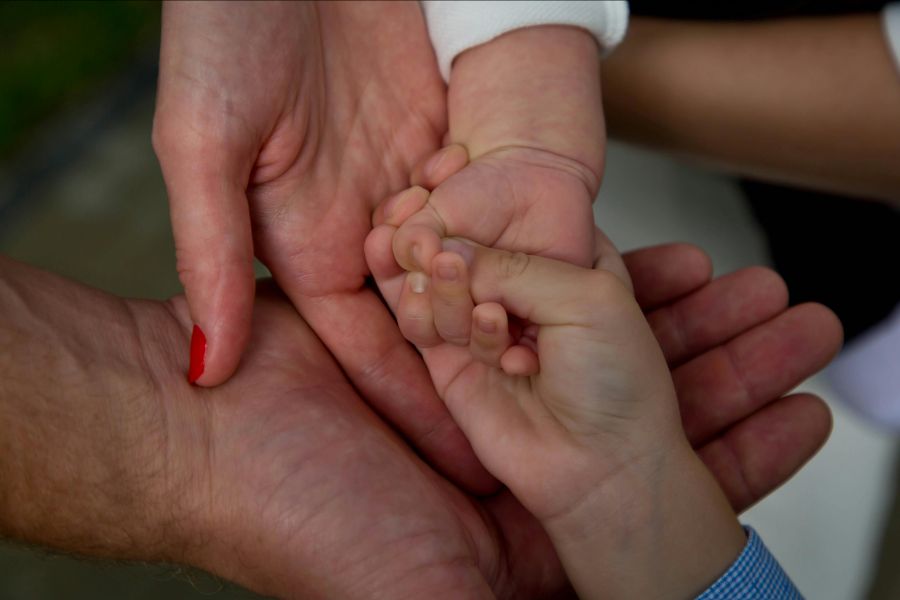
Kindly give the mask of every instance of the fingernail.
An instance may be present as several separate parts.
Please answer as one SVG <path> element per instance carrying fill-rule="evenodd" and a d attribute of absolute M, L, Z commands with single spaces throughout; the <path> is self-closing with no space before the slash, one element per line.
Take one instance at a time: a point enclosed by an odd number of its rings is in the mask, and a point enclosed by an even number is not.
<path fill-rule="evenodd" d="M 414 293 L 420 294 L 425 292 L 427 284 L 427 276 L 421 272 L 411 272 L 408 276 L 410 289 Z"/>
<path fill-rule="evenodd" d="M 458 270 L 456 266 L 452 265 L 442 265 L 437 267 L 437 273 L 440 279 L 447 281 L 456 281 L 458 278 Z"/>
<path fill-rule="evenodd" d="M 497 329 L 497 323 L 493 321 L 489 320 L 481 319 L 477 319 L 477 324 L 479 329 L 483 332 L 488 334 L 492 334 L 496 333 Z"/>
<path fill-rule="evenodd" d="M 205 354 L 207 347 L 207 341 L 205 335 L 198 325 L 194 325 L 191 338 L 190 349 L 190 362 L 188 378 L 189 383 L 194 384 L 203 374 L 205 367 Z"/>
<path fill-rule="evenodd" d="M 471 266 L 474 259 L 475 248 L 471 245 L 456 238 L 444 238 L 442 241 L 442 251 L 453 252 L 462 257 L 467 266 Z"/>

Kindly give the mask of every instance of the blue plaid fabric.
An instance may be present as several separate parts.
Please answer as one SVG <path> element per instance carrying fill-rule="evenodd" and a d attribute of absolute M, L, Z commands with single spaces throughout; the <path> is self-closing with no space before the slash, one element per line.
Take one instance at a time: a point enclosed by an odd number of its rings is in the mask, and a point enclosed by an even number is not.
<path fill-rule="evenodd" d="M 719 578 L 713 585 L 697 598 L 697 600 L 802 600 L 802 596 L 765 546 L 762 540 L 752 528 L 744 527 L 748 534 L 748 541 L 742 552 L 726 573 Z"/>

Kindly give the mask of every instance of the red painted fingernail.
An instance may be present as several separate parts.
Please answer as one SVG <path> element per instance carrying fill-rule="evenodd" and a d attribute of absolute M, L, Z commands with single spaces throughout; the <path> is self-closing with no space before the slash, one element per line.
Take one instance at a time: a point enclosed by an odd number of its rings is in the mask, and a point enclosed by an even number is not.
<path fill-rule="evenodd" d="M 193 384 L 202 376 L 205 366 L 205 354 L 207 347 L 207 341 L 205 335 L 198 325 L 194 325 L 191 338 L 190 349 L 190 364 L 188 378 L 189 383 Z"/>

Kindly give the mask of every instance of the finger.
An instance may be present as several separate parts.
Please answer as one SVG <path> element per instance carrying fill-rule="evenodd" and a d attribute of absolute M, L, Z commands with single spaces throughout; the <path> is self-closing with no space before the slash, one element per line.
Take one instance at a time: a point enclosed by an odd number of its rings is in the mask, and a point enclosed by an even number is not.
<path fill-rule="evenodd" d="M 724 342 L 757 324 L 764 322 L 780 313 L 787 307 L 788 295 L 784 281 L 773 271 L 759 267 L 750 267 L 721 277 L 677 301 L 657 309 L 646 316 L 670 365 L 676 365 Z"/>
<path fill-rule="evenodd" d="M 452 253 L 441 253 L 435 257 L 432 270 L 432 306 L 436 331 L 440 338 L 456 345 L 465 346 L 469 344 L 473 306 L 470 292 L 466 265 L 459 255 Z"/>
<path fill-rule="evenodd" d="M 778 400 L 737 423 L 732 427 L 697 450 L 698 454 L 718 481 L 736 512 L 742 512 L 767 495 L 786 481 L 821 448 L 830 433 L 832 420 L 829 409 L 821 399 L 809 394 L 796 394 Z"/>
<path fill-rule="evenodd" d="M 842 330 L 836 316 L 822 305 L 805 304 L 790 309 L 771 320 L 747 331 L 727 343 L 705 353 L 676 368 L 672 374 L 678 397 L 684 429 L 693 445 L 701 444 L 790 390 L 826 365 L 837 352 L 842 341 Z"/>
<path fill-rule="evenodd" d="M 393 424 L 422 454 L 431 465 L 473 493 L 482 494 L 496 492 L 498 484 L 479 462 L 467 440 L 436 393 L 430 376 L 420 356 L 402 336 L 390 314 L 375 294 L 369 290 L 315 298 L 299 295 L 292 300 L 322 340 L 331 351 L 355 386 L 383 419 Z M 381 421 L 373 417 L 373 425 Z"/>
<path fill-rule="evenodd" d="M 509 375 L 526 377 L 537 374 L 540 371 L 539 360 L 536 353 L 531 349 L 523 345 L 514 345 L 505 352 L 501 358 L 501 366 L 504 372 Z"/>
<path fill-rule="evenodd" d="M 429 348 L 443 343 L 435 327 L 431 296 L 431 283 L 428 276 L 420 272 L 414 272 L 406 274 L 406 281 L 402 289 L 398 309 L 396 314 L 398 325 L 405 338 L 420 348 Z"/>
<path fill-rule="evenodd" d="M 192 318 L 196 326 L 192 343 L 189 379 L 198 385 L 213 386 L 223 383 L 234 373 L 249 339 L 255 284 L 250 218 L 244 180 L 236 180 L 244 169 L 231 157 L 197 153 L 186 156 L 183 147 L 173 153 L 164 151 L 173 146 L 157 141 L 157 147 L 168 190 L 179 277 L 184 287 Z"/>
<path fill-rule="evenodd" d="M 700 287 L 710 280 L 712 273 L 712 265 L 710 259 L 701 249 L 688 244 L 674 243 L 636 250 L 626 253 L 622 257 L 632 279 L 635 296 L 638 302 L 645 311 L 670 302 Z"/>
<path fill-rule="evenodd" d="M 392 247 L 392 241 L 397 228 L 387 225 L 381 225 L 374 228 L 367 236 L 364 245 L 364 251 L 366 262 L 383 298 L 392 312 L 396 314 L 399 304 L 400 296 L 407 272 L 400 267 L 394 258 Z"/>
<path fill-rule="evenodd" d="M 600 317 L 598 309 L 608 299 L 608 306 L 620 306 L 619 301 L 633 303 L 631 294 L 620 280 L 609 272 L 590 270 L 552 259 L 488 248 L 453 238 L 442 241 L 444 249 L 461 255 L 468 265 L 473 299 L 476 303 L 497 302 L 512 314 L 536 325 L 579 324 L 591 325 Z"/>
<path fill-rule="evenodd" d="M 406 271 L 420 271 L 430 275 L 433 258 L 441 251 L 441 239 L 446 236 L 446 228 L 444 222 L 432 205 L 428 204 L 405 221 L 399 227 L 393 239 L 393 248 L 395 259 Z"/>
<path fill-rule="evenodd" d="M 427 204 L 429 192 L 420 186 L 413 186 L 393 195 L 374 209 L 372 223 L 374 227 L 386 224 L 397 227 Z"/>
<path fill-rule="evenodd" d="M 492 367 L 501 368 L 501 358 L 510 345 L 511 339 L 508 329 L 508 320 L 506 311 L 502 306 L 496 303 L 483 303 L 475 307 L 472 311 L 472 331 L 470 345 L 470 352 L 475 359 Z"/>
<path fill-rule="evenodd" d="M 468 153 L 465 147 L 459 144 L 451 144 L 441 149 L 414 168 L 411 175 L 411 184 L 421 186 L 428 189 L 433 189 L 439 185 L 445 180 L 465 167 L 469 161 Z"/>

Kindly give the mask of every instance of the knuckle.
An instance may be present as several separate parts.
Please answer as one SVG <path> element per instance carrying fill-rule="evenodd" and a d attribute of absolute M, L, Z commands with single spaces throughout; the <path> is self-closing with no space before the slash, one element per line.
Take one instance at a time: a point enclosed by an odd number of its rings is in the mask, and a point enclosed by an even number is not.
<path fill-rule="evenodd" d="M 454 345 L 465 346 L 469 345 L 470 330 L 467 324 L 459 323 L 448 323 L 441 322 L 436 323 L 438 335 L 444 340 Z"/>
<path fill-rule="evenodd" d="M 170 153 L 179 143 L 179 136 L 171 120 L 158 112 L 154 115 L 151 133 L 151 145 L 157 157 L 162 157 Z"/>
<path fill-rule="evenodd" d="M 214 258 L 203 256 L 199 257 L 194 253 L 176 249 L 176 268 L 180 281 L 185 288 L 211 289 L 223 281 L 253 281 L 253 270 L 252 257 L 228 255 Z"/>
<path fill-rule="evenodd" d="M 528 270 L 531 260 L 530 256 L 522 252 L 504 252 L 499 255 L 496 265 L 497 274 L 500 278 L 509 279 L 520 277 Z"/>
<path fill-rule="evenodd" d="M 432 346 L 435 335 L 433 323 L 430 317 L 419 313 L 407 313 L 398 322 L 400 330 L 404 337 L 415 345 L 422 347 Z"/>

